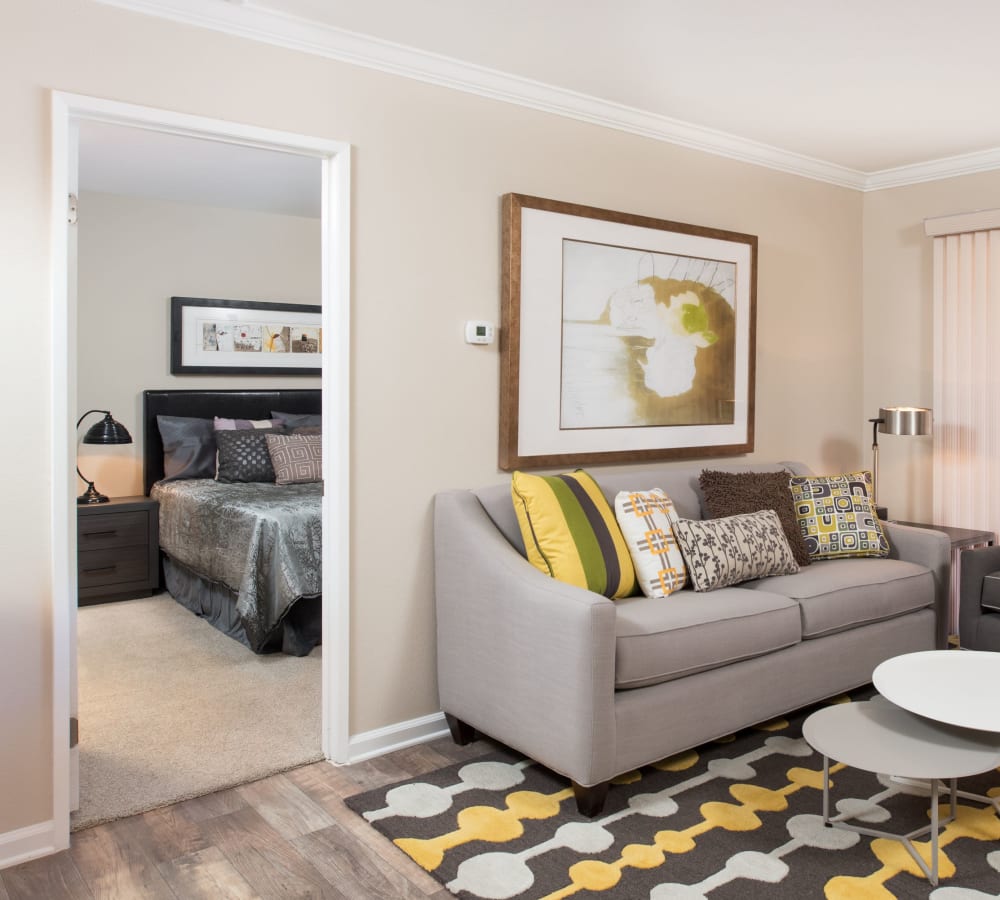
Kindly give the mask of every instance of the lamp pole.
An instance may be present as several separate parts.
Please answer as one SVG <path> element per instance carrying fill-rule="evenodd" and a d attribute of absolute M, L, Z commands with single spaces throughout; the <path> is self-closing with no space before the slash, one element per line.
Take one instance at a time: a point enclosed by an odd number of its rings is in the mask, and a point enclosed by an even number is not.
<path fill-rule="evenodd" d="M 878 479 L 879 451 L 877 435 L 878 433 L 878 426 L 886 421 L 884 417 L 879 417 L 868 420 L 873 424 L 872 455 L 873 462 L 872 485 L 872 505 L 877 507 L 877 491 Z"/>

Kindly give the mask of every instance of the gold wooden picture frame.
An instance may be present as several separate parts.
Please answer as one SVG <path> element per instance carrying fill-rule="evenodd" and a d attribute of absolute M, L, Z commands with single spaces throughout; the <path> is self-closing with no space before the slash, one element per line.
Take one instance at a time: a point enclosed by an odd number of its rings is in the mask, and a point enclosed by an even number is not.
<path fill-rule="evenodd" d="M 499 465 L 502 470 L 736 455 L 752 452 L 754 444 L 754 405 L 757 236 L 674 222 L 512 193 L 503 196 L 503 219 Z"/>

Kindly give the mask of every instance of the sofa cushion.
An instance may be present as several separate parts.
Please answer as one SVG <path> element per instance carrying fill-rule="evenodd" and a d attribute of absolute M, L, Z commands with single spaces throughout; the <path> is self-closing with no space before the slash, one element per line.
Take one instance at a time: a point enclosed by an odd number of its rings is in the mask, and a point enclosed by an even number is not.
<path fill-rule="evenodd" d="M 615 514 L 633 561 L 639 587 L 645 596 L 663 598 L 684 587 L 687 581 L 685 562 L 674 532 L 674 526 L 678 518 L 671 500 L 660 488 L 649 491 L 620 491 L 615 498 Z"/>
<path fill-rule="evenodd" d="M 984 576 L 981 597 L 981 607 L 992 612 L 1000 612 L 1000 572 L 995 572 Z"/>
<path fill-rule="evenodd" d="M 789 483 L 799 524 L 812 559 L 829 559 L 849 557 L 886 557 L 889 553 L 889 545 L 877 516 L 871 497 L 872 475 L 867 471 L 831 476 L 794 476 Z"/>
<path fill-rule="evenodd" d="M 512 475 L 511 496 L 529 560 L 539 570 L 559 580 L 614 599 L 629 596 L 635 592 L 636 583 L 634 567 L 626 544 L 611 508 L 594 480 L 582 469 L 572 473 L 555 476 L 536 476 L 517 471 Z"/>
<path fill-rule="evenodd" d="M 789 483 L 791 472 L 732 472 L 705 469 L 700 475 L 699 483 L 703 493 L 705 509 L 709 518 L 718 518 L 770 509 L 777 513 L 784 534 L 799 566 L 808 565 L 811 561 L 794 508 Z"/>
<path fill-rule="evenodd" d="M 692 520 L 678 520 L 673 529 L 681 546 L 691 583 L 696 591 L 709 591 L 769 575 L 796 573 L 798 568 L 775 511 L 769 509 L 746 514 L 702 521 Z"/>
<path fill-rule="evenodd" d="M 933 605 L 934 585 L 932 573 L 925 567 L 914 563 L 895 559 L 855 558 L 851 559 L 818 561 L 794 576 L 781 576 L 766 578 L 746 584 L 746 588 L 784 596 L 796 601 L 801 609 L 803 639 L 814 638 L 906 614 Z"/>
<path fill-rule="evenodd" d="M 615 689 L 635 688 L 667 681 L 768 653 L 798 643 L 801 637 L 800 615 L 797 604 L 789 598 L 762 590 L 751 591 L 731 587 L 704 594 L 682 589 L 666 601 L 643 597 L 627 598 L 616 602 L 616 640 Z"/>

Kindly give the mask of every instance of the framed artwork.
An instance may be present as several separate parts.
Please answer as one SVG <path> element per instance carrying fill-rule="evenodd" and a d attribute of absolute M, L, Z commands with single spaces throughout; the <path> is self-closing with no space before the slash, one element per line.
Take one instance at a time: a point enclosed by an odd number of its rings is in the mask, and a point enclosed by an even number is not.
<path fill-rule="evenodd" d="M 503 197 L 502 311 L 501 315 L 500 468 L 505 469 L 690 458 L 750 453 L 754 444 L 754 388 L 757 237 L 516 194 Z"/>
<path fill-rule="evenodd" d="M 170 374 L 271 375 L 300 375 L 317 376 L 321 374 L 323 342 L 320 306 L 296 304 L 171 297 L 171 339 Z"/>

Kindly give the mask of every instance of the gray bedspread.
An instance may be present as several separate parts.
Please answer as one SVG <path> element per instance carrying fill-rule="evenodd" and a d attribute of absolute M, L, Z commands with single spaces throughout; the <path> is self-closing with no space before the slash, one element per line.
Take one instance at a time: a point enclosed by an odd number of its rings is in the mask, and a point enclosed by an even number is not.
<path fill-rule="evenodd" d="M 228 484 L 206 478 L 154 484 L 150 496 L 160 502 L 160 545 L 171 558 L 210 581 L 222 583 L 238 594 L 237 609 L 252 650 L 260 650 L 278 626 L 298 598 L 320 596 L 322 589 L 321 556 L 321 484 L 279 485 L 262 483 Z"/>

